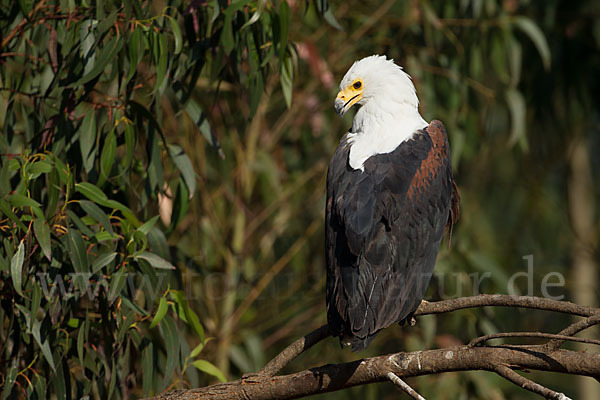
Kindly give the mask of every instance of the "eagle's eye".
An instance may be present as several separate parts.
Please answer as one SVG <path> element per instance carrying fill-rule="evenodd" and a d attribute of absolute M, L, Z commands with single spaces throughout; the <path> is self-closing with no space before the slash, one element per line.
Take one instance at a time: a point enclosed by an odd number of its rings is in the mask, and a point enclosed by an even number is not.
<path fill-rule="evenodd" d="M 362 86 L 362 82 L 360 81 L 356 81 L 355 83 L 354 81 L 353 88 L 357 90 L 361 88 Z"/>

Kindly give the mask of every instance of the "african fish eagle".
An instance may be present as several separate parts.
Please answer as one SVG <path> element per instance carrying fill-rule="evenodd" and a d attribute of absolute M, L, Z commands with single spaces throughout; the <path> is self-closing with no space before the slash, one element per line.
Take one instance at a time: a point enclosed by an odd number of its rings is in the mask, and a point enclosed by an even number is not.
<path fill-rule="evenodd" d="M 327 175 L 326 240 L 327 281 L 326 286 L 327 316 L 330 332 L 345 344 L 351 344 L 353 351 L 366 348 L 377 333 L 392 324 L 410 319 L 423 298 L 431 277 L 444 230 L 455 222 L 458 216 L 459 197 L 452 175 L 448 140 L 444 125 L 439 121 L 426 122 L 419 113 L 416 91 L 410 77 L 395 63 L 384 56 L 374 55 L 355 62 L 342 79 L 335 103 L 336 112 L 343 116 L 355 103 L 361 106 L 354 117 L 351 129 L 342 138 L 330 162 Z"/>

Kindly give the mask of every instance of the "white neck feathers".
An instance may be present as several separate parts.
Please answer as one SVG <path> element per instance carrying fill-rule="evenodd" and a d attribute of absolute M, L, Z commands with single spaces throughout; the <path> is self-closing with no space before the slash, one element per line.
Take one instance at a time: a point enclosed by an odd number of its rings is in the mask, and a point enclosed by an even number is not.
<path fill-rule="evenodd" d="M 378 99 L 373 98 L 359 109 L 354 118 L 352 129 L 348 136 L 351 144 L 349 156 L 349 164 L 354 169 L 364 170 L 364 164 L 369 157 L 379 154 L 384 154 L 392 152 L 403 142 L 412 137 L 415 132 L 429 125 L 420 115 L 413 105 L 407 104 L 395 104 L 394 108 L 379 105 Z"/>
<path fill-rule="evenodd" d="M 364 170 L 364 163 L 370 157 L 377 154 L 385 154 L 393 151 L 403 142 L 413 136 L 415 132 L 429 125 L 420 115 L 418 109 L 419 103 L 415 88 L 409 75 L 404 72 L 401 67 L 385 57 L 376 55 L 368 57 L 356 62 L 345 75 L 340 85 L 340 91 L 351 85 L 358 79 L 363 80 L 363 87 L 362 98 L 357 104 L 361 106 L 354 117 L 352 129 L 348 136 L 351 145 L 349 159 L 350 166 L 354 169 Z"/>

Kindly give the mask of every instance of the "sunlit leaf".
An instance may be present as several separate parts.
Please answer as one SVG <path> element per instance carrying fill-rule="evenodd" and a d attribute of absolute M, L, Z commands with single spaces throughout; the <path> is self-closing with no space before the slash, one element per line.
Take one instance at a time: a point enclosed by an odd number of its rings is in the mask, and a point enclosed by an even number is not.
<path fill-rule="evenodd" d="M 14 288 L 20 296 L 23 296 L 22 289 L 22 270 L 24 259 L 24 244 L 22 240 L 18 247 L 17 252 L 13 256 L 11 262 L 11 276 Z"/>
<path fill-rule="evenodd" d="M 172 270 L 176 269 L 173 265 L 161 257 L 155 254 L 148 252 L 143 252 L 135 258 L 140 258 L 145 260 L 149 262 L 154 268 Z"/>
<path fill-rule="evenodd" d="M 527 150 L 526 125 L 526 111 L 527 109 L 525 101 L 521 93 L 515 89 L 508 89 L 505 94 L 507 103 L 508 104 L 511 116 L 511 135 L 509 140 L 509 144 L 513 145 L 518 142 L 523 150 Z"/>
<path fill-rule="evenodd" d="M 94 65 L 93 68 L 80 79 L 70 86 L 77 86 L 82 85 L 90 81 L 95 78 L 102 73 L 109 62 L 112 62 L 123 45 L 123 40 L 118 36 L 114 34 L 109 41 L 103 48 L 101 52 L 97 57 L 97 60 Z"/>
<path fill-rule="evenodd" d="M 241 29 L 243 29 L 257 22 L 259 19 L 264 9 L 267 2 L 266 0 L 258 0 L 256 10 L 250 19 L 243 25 Z"/>
<path fill-rule="evenodd" d="M 154 226 L 159 217 L 159 215 L 156 216 L 150 219 L 137 229 L 147 235 L 148 235 Z"/>
<path fill-rule="evenodd" d="M 198 356 L 202 351 L 204 347 L 204 343 L 200 343 L 191 351 L 190 356 L 192 359 Z"/>
<path fill-rule="evenodd" d="M 171 156 L 177 167 L 182 174 L 184 181 L 188 188 L 190 194 L 190 198 L 193 197 L 196 187 L 196 177 L 192 163 L 187 155 L 180 146 L 174 145 L 169 145 L 169 152 Z"/>
<path fill-rule="evenodd" d="M 85 196 L 89 199 L 97 203 L 101 204 L 109 200 L 102 190 L 96 186 L 88 182 L 83 182 L 75 184 L 76 190 Z"/>
<path fill-rule="evenodd" d="M 168 309 L 168 305 L 167 301 L 165 297 L 161 297 L 159 303 L 156 313 L 150 325 L 151 329 L 158 325 L 163 318 L 165 316 Z"/>
<path fill-rule="evenodd" d="M 226 379 L 223 373 L 215 366 L 211 363 L 205 360 L 195 360 L 192 365 L 201 371 L 211 375 L 218 379 L 222 382 L 226 382 Z"/>
<path fill-rule="evenodd" d="M 515 26 L 527 35 L 531 39 L 538 51 L 542 60 L 545 69 L 549 71 L 551 63 L 551 57 L 549 45 L 544 34 L 537 24 L 527 17 L 523 16 L 514 16 L 511 20 Z"/>
<path fill-rule="evenodd" d="M 281 65 L 281 72 L 280 79 L 285 101 L 288 108 L 291 106 L 292 98 L 293 69 L 292 59 L 288 56 L 286 56 L 283 63 Z"/>
<path fill-rule="evenodd" d="M 335 17 L 331 9 L 329 8 L 324 12 L 323 16 L 326 22 L 336 29 L 340 31 L 344 30 Z"/>
<path fill-rule="evenodd" d="M 172 32 L 173 32 L 175 44 L 174 54 L 176 55 L 180 53 L 182 49 L 183 45 L 183 39 L 181 30 L 178 23 L 176 19 L 168 15 L 166 16 L 170 24 Z"/>

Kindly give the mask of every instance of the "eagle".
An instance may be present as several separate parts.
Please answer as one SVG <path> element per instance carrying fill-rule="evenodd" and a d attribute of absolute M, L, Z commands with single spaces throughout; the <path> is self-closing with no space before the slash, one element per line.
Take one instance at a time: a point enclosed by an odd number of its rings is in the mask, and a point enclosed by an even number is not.
<path fill-rule="evenodd" d="M 385 56 L 374 55 L 355 62 L 342 79 L 334 105 L 337 113 L 342 116 L 355 104 L 360 106 L 354 117 L 351 129 L 342 137 L 328 167 L 326 207 L 326 262 L 327 266 L 326 295 L 328 327 L 332 335 L 339 337 L 342 344 L 351 345 L 352 351 L 364 349 L 381 330 L 393 324 L 409 321 L 425 295 L 444 233 L 458 218 L 459 195 L 452 174 L 449 145 L 446 131 L 442 122 L 435 120 L 428 123 L 421 116 L 418 109 L 419 101 L 410 76 L 399 66 Z"/>

